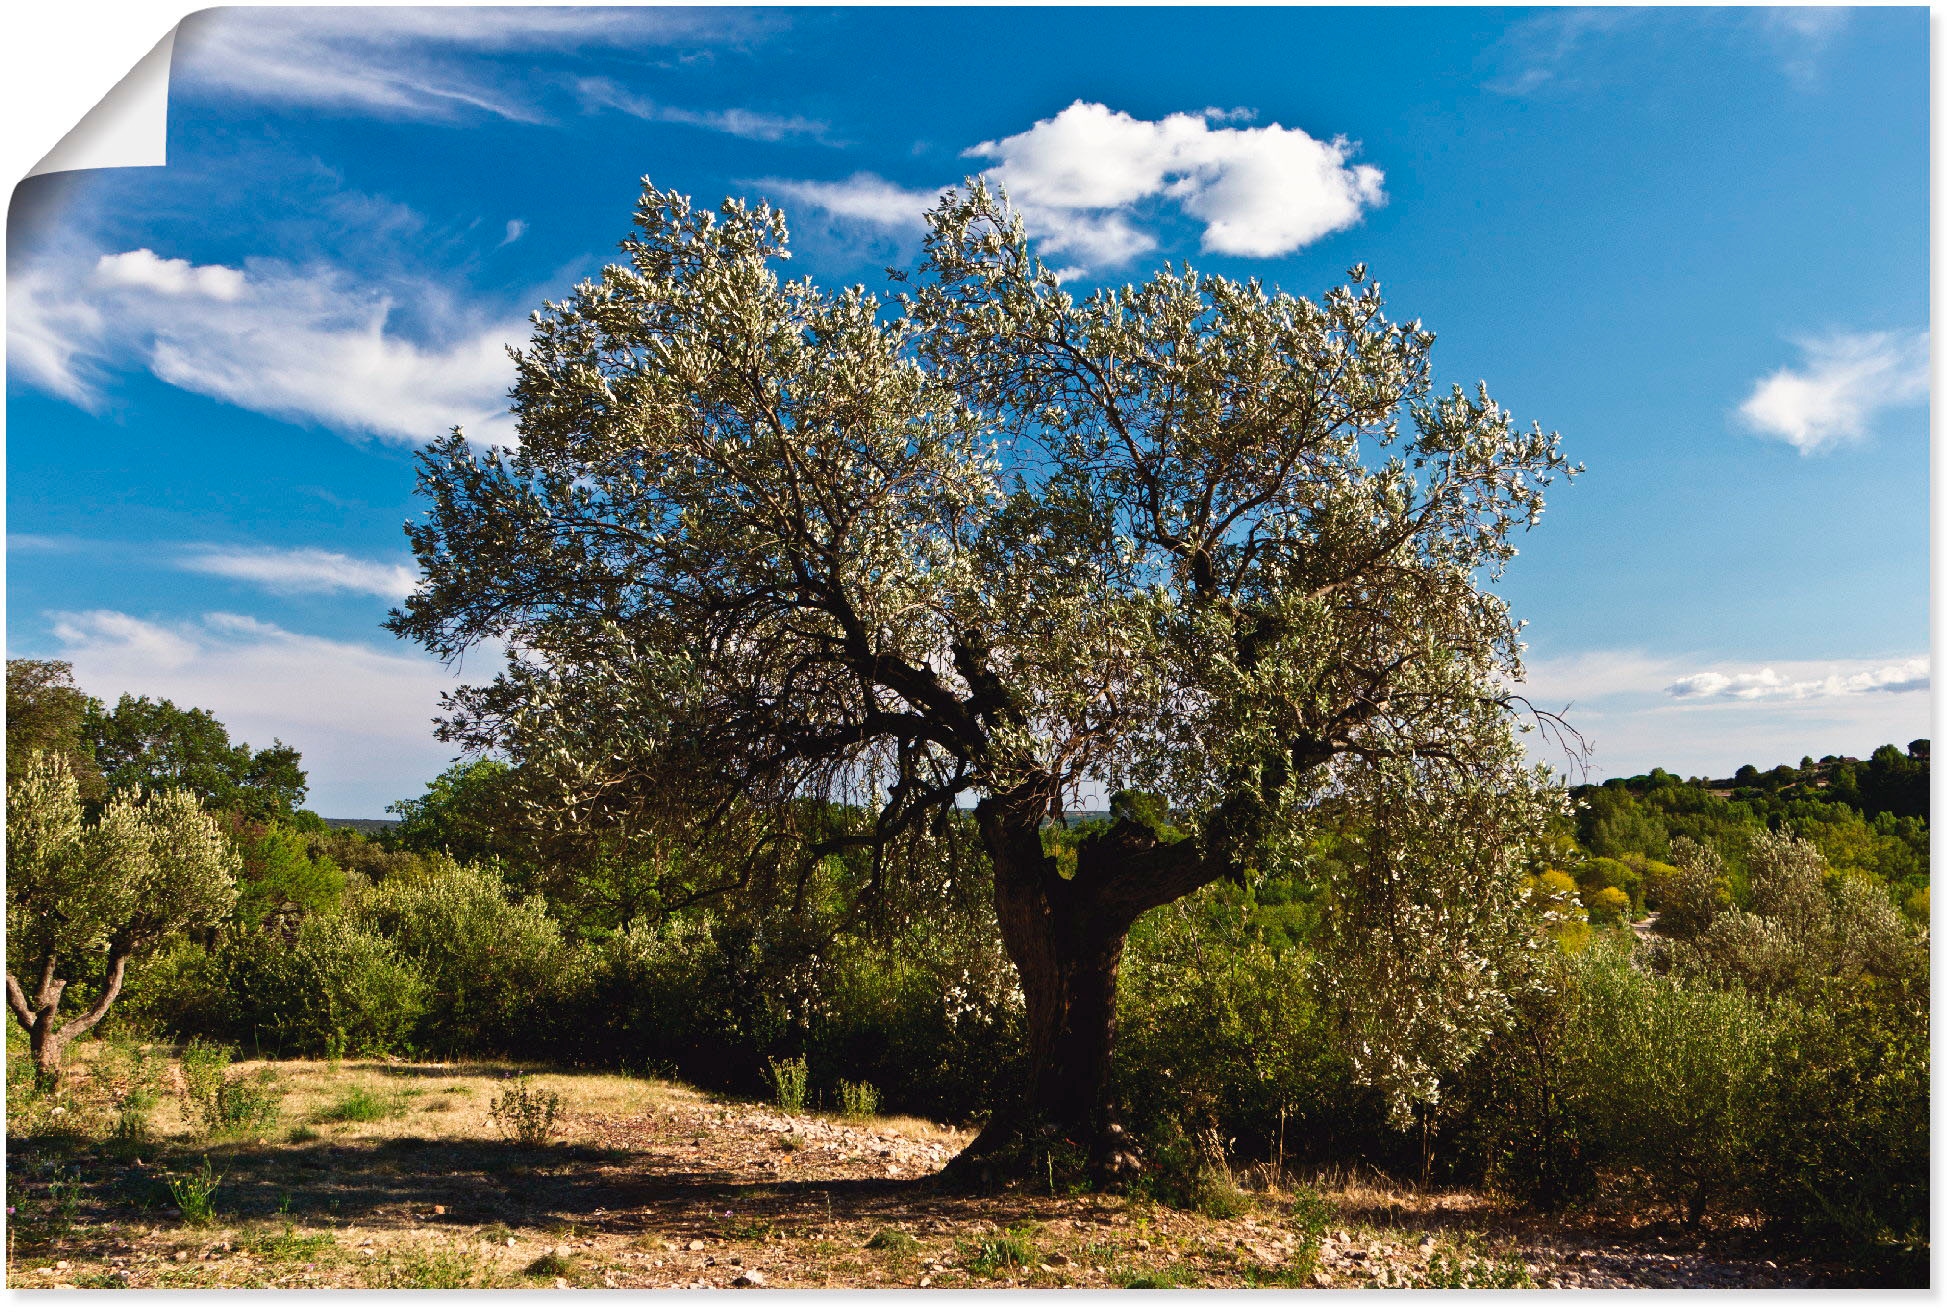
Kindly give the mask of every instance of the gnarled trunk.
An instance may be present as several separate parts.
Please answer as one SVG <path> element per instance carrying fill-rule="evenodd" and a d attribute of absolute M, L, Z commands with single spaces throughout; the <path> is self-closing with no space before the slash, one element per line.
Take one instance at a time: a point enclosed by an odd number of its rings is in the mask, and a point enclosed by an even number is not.
<path fill-rule="evenodd" d="M 1123 823 L 1082 847 L 1073 876 L 1064 879 L 1054 858 L 1043 854 L 1040 831 L 1044 811 L 1038 804 L 1018 798 L 988 798 L 976 808 L 981 834 L 993 867 L 995 905 L 1003 942 L 1019 973 L 1028 1022 L 1028 1077 L 1019 1101 L 1000 1109 L 953 1165 L 953 1174 L 981 1183 L 1059 1168 L 1046 1155 L 1065 1156 L 1094 1175 L 1113 1173 L 1129 1158 L 1117 1156 L 1130 1146 L 1114 1123 L 1108 1089 L 1114 1048 L 1119 970 L 1126 937 L 1138 916 L 1217 878 L 1221 872 L 1187 844 L 1165 845 L 1139 826 Z"/>
<path fill-rule="evenodd" d="M 118 943 L 112 950 L 109 969 L 101 992 L 92 1006 L 63 1025 L 58 1023 L 60 1006 L 68 981 L 55 976 L 56 965 L 52 956 L 45 961 L 39 985 L 31 1002 L 16 978 L 10 973 L 5 978 L 9 1008 L 29 1035 L 30 1051 L 40 1078 L 49 1083 L 58 1082 L 67 1045 L 99 1023 L 118 996 L 132 952 Z"/>

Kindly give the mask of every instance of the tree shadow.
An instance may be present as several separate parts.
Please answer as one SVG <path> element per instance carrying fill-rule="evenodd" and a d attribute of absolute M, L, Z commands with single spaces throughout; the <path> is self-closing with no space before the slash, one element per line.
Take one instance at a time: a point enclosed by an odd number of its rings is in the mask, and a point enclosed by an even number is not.
<path fill-rule="evenodd" d="M 1037 1216 L 1051 1200 L 1026 1194 L 975 1193 L 947 1185 L 937 1176 L 900 1179 L 861 1177 L 810 1180 L 756 1179 L 746 1172 L 703 1169 L 675 1152 L 569 1145 L 524 1146 L 492 1139 L 433 1139 L 410 1136 L 291 1144 L 223 1143 L 86 1148 L 69 1138 L 8 1138 L 16 1181 L 30 1192 L 55 1177 L 81 1182 L 75 1221 L 84 1224 L 178 1219 L 167 1181 L 203 1168 L 221 1179 L 214 1199 L 220 1224 L 280 1223 L 387 1230 L 505 1227 L 621 1236 L 648 1233 L 723 1241 L 760 1239 L 771 1233 L 808 1234 L 861 1223 L 895 1228 L 934 1222 L 1011 1225 Z M 1083 1201 L 1081 1215 L 1111 1216 L 1111 1209 Z"/>

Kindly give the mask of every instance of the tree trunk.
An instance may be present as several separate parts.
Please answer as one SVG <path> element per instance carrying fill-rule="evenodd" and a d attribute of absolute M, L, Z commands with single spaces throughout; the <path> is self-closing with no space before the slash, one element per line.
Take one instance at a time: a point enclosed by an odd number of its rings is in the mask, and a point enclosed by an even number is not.
<path fill-rule="evenodd" d="M 59 1006 L 69 981 L 55 977 L 55 964 L 52 958 L 45 962 L 40 983 L 31 1002 L 13 974 L 6 975 L 7 1005 L 29 1035 L 30 1051 L 39 1078 L 47 1084 L 59 1083 L 66 1046 L 96 1025 L 118 997 L 131 951 L 118 946 L 114 950 L 100 996 L 88 1010 L 59 1026 Z"/>
<path fill-rule="evenodd" d="M 1043 854 L 1040 833 L 1043 808 L 1021 798 L 989 798 L 975 811 L 993 868 L 995 906 L 1003 942 L 1019 973 L 1028 1023 L 1028 1074 L 1020 1100 L 999 1110 L 951 1168 L 953 1174 L 980 1184 L 1045 1172 L 1099 1177 L 1136 1163 L 1109 1101 L 1121 957 L 1128 932 L 1139 915 L 1215 879 L 1219 872 L 1202 861 L 1187 843 L 1165 853 L 1152 834 L 1124 823 L 1082 848 L 1073 877 L 1063 878 L 1054 859 Z"/>

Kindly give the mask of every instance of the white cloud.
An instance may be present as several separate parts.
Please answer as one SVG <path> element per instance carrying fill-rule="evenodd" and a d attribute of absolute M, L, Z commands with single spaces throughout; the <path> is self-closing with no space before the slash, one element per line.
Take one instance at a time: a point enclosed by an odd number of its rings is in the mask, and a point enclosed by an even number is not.
<path fill-rule="evenodd" d="M 1041 249 L 1097 267 L 1121 265 L 1154 248 L 1157 240 L 1140 225 L 1133 209 L 1148 202 L 1167 201 L 1203 224 L 1202 248 L 1216 253 L 1261 257 L 1285 254 L 1358 222 L 1367 210 L 1384 203 L 1383 174 L 1374 165 L 1349 163 L 1356 148 L 1343 137 L 1326 142 L 1275 123 L 1256 129 L 1221 126 L 1255 117 L 1252 111 L 1211 109 L 1149 121 L 1080 100 L 1015 136 L 976 144 L 963 154 L 996 162 L 989 172 L 1023 214 Z M 905 189 L 872 174 L 860 173 L 840 183 L 767 179 L 757 183 L 778 196 L 839 216 L 889 228 L 916 228 L 938 191 Z"/>
<path fill-rule="evenodd" d="M 520 240 L 527 230 L 527 225 L 524 220 L 512 219 L 507 222 L 505 228 L 505 236 L 498 246 L 503 247 Z"/>
<path fill-rule="evenodd" d="M 1930 688 L 1930 657 L 1920 657 L 1892 664 L 1843 672 L 1831 672 L 1816 678 L 1790 678 L 1768 665 L 1755 671 L 1735 672 L 1707 671 L 1686 676 L 1669 685 L 1666 691 L 1675 698 L 1724 698 L 1745 701 L 1764 699 L 1804 700 L 1808 698 L 1845 696 L 1866 693 L 1890 693 L 1920 691 Z"/>
<path fill-rule="evenodd" d="M 1103 264 L 1120 263 L 1152 245 L 1114 211 L 1159 195 L 1175 201 L 1191 216 L 1204 222 L 1203 249 L 1219 253 L 1263 257 L 1287 253 L 1356 223 L 1367 209 L 1384 203 L 1383 174 L 1373 165 L 1347 163 L 1356 148 L 1343 137 L 1326 142 L 1274 123 L 1261 128 L 1213 127 L 1205 115 L 1175 114 L 1151 122 L 1080 100 L 1022 133 L 971 147 L 966 155 L 999 161 L 992 172 L 1032 221 L 1039 219 L 1045 246 Z"/>
<path fill-rule="evenodd" d="M 1850 12 L 1844 8 L 1811 6 L 1778 6 L 1757 11 L 1759 25 L 1780 60 L 1780 67 L 1795 83 L 1808 87 L 1817 83 L 1823 55 L 1850 21 Z"/>
<path fill-rule="evenodd" d="M 234 301 L 242 294 L 245 277 L 240 270 L 220 265 L 197 266 L 182 258 L 163 259 L 147 248 L 137 250 L 101 256 L 96 266 L 95 281 L 102 286 L 143 288 L 169 296 L 194 295 L 222 301 Z"/>
<path fill-rule="evenodd" d="M 9 364 L 23 379 L 91 409 L 101 406 L 103 379 L 118 368 L 142 367 L 172 385 L 275 417 L 401 442 L 425 441 L 460 423 L 476 441 L 514 441 L 504 399 L 514 373 L 504 345 L 527 338 L 525 322 L 488 323 L 430 284 L 405 282 L 384 288 L 362 284 L 330 265 L 299 269 L 274 261 L 247 261 L 243 270 L 162 258 L 144 249 L 89 258 L 51 255 L 16 273 L 9 283 Z M 461 326 L 439 342 L 414 342 L 389 324 L 397 309 L 424 309 L 421 320 Z"/>
<path fill-rule="evenodd" d="M 431 735 L 440 693 L 459 680 L 435 661 L 401 645 L 393 650 L 292 632 L 250 617 L 213 612 L 196 621 L 159 623 L 112 611 L 100 610 L 53 616 L 58 657 L 73 663 L 77 685 L 112 703 L 122 692 L 163 698 L 213 711 L 234 737 L 260 747 L 277 737 L 299 749 L 312 788 L 306 805 L 327 815 L 377 818 L 390 801 L 417 794 L 449 761 L 453 752 Z"/>
<path fill-rule="evenodd" d="M 259 584 L 277 593 L 336 592 L 347 591 L 372 595 L 387 600 L 401 600 L 411 593 L 417 581 L 416 570 L 405 565 L 362 560 L 340 553 L 316 549 L 207 549 L 184 556 L 177 563 L 185 570 Z"/>
<path fill-rule="evenodd" d="M 1928 733 L 1931 718 L 1930 659 L 1924 656 L 1833 661 L 1783 660 L 1732 667 L 1687 657 L 1658 655 L 1640 651 L 1595 651 L 1528 661 L 1528 678 L 1519 690 L 1544 709 L 1560 712 L 1589 742 L 1588 776 L 1595 779 L 1640 773 L 1659 766 L 1686 775 L 1725 777 L 1745 762 L 1767 767 L 1831 753 L 1863 756 L 1882 743 L 1903 743 Z M 1561 767 L 1570 764 L 1564 754 L 1530 736 L 1530 750 Z"/>
<path fill-rule="evenodd" d="M 939 191 L 904 189 L 872 173 L 860 172 L 841 182 L 798 181 L 785 179 L 757 179 L 750 184 L 780 198 L 812 207 L 840 218 L 861 220 L 879 226 L 920 228 L 924 211 L 938 201 Z"/>
<path fill-rule="evenodd" d="M 1927 333 L 1910 334 L 1878 333 L 1833 335 L 1800 343 L 1805 362 L 1801 369 L 1783 368 L 1759 381 L 1737 412 L 1744 422 L 1759 433 L 1788 442 L 1805 455 L 1864 438 L 1869 423 L 1880 411 L 1925 399 L 1929 384 L 1929 350 Z"/>
<path fill-rule="evenodd" d="M 795 115 L 776 115 L 748 109 L 696 110 L 663 104 L 635 94 L 608 78 L 582 78 L 575 84 L 586 105 L 592 108 L 611 108 L 646 121 L 671 123 L 700 128 L 752 140 L 773 142 L 796 137 L 826 142 L 830 131 L 829 124 Z"/>
<path fill-rule="evenodd" d="M 546 121 L 537 93 L 523 84 L 535 54 L 604 48 L 631 51 L 744 31 L 763 20 L 725 11 L 607 7 L 371 7 L 230 8 L 201 11 L 185 22 L 176 46 L 176 76 L 189 92 L 345 110 L 393 118 L 447 120 L 482 113 L 522 122 Z M 500 54 L 526 55 L 525 61 L 493 61 Z"/>

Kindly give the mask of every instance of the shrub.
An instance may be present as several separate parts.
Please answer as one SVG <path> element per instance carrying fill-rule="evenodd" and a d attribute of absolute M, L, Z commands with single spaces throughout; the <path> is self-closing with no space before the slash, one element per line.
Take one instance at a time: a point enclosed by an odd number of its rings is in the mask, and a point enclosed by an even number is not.
<path fill-rule="evenodd" d="M 427 988 L 417 967 L 389 942 L 347 916 L 306 918 L 290 939 L 274 933 L 241 934 L 224 949 L 228 989 L 236 1007 L 238 1029 L 249 1026 L 249 1036 L 265 1046 L 306 1055 L 380 1055 L 397 1049 L 408 1037 L 426 1005 Z"/>
<path fill-rule="evenodd" d="M 283 1096 L 273 1073 L 263 1068 L 252 1077 L 229 1071 L 233 1050 L 227 1045 L 211 1044 L 199 1039 L 188 1044 L 179 1060 L 183 1081 L 181 1101 L 185 1119 L 199 1126 L 206 1136 L 247 1134 L 267 1128 L 275 1119 Z"/>
<path fill-rule="evenodd" d="M 806 1100 L 809 1078 L 807 1062 L 802 1057 L 779 1061 L 773 1058 L 768 1065 L 774 1101 L 781 1110 L 794 1114 L 803 1110 Z"/>
<path fill-rule="evenodd" d="M 490 1115 L 505 1137 L 526 1146 L 538 1146 L 547 1143 L 553 1135 L 555 1123 L 563 1107 L 562 1098 L 553 1090 L 531 1088 L 526 1076 L 503 1082 L 502 1092 L 490 1102 Z"/>
<path fill-rule="evenodd" d="M 1589 913 L 1591 924 L 1613 924 L 1625 919 L 1631 910 L 1631 899 L 1627 893 L 1617 887 L 1603 887 L 1583 894 L 1583 901 Z"/>
<path fill-rule="evenodd" d="M 879 1091 L 868 1081 L 853 1082 L 841 1079 L 837 1084 L 837 1092 L 841 1110 L 845 1115 L 855 1117 L 869 1117 L 875 1115 L 879 1108 Z"/>
<path fill-rule="evenodd" d="M 428 858 L 426 868 L 387 879 L 354 903 L 354 914 L 416 966 L 429 991 L 416 1032 L 421 1049 L 470 1054 L 554 1055 L 569 1023 L 573 1001 L 584 990 L 589 963 L 586 954 L 570 948 L 540 897 L 512 901 L 499 873 Z"/>

